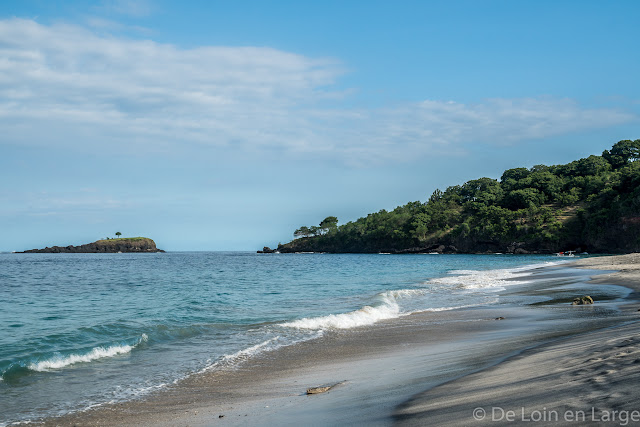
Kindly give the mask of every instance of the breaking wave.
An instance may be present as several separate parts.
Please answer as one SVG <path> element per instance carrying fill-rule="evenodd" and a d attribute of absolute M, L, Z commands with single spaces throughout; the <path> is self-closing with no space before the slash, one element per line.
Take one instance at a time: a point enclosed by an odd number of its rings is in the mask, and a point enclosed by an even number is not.
<path fill-rule="evenodd" d="M 370 325 L 383 320 L 392 319 L 418 312 L 431 312 L 446 311 L 488 304 L 497 302 L 497 298 L 485 299 L 479 304 L 477 297 L 465 304 L 464 296 L 460 295 L 456 300 L 464 304 L 451 305 L 450 294 L 457 289 L 464 290 L 503 290 L 506 286 L 526 283 L 531 270 L 538 268 L 559 264 L 559 262 L 547 262 L 518 268 L 486 270 L 458 270 L 452 271 L 445 277 L 431 279 L 424 283 L 423 288 L 394 290 L 383 292 L 377 295 L 375 303 L 350 312 L 316 317 L 308 317 L 280 324 L 280 326 L 301 329 L 313 330 L 334 329 L 347 329 Z M 413 304 L 408 304 L 412 309 L 403 308 L 398 301 L 427 296 L 436 306 L 428 306 L 418 307 Z M 441 306 L 437 306 L 439 299 Z"/>
<path fill-rule="evenodd" d="M 451 286 L 455 288 L 472 289 L 485 289 L 504 290 L 507 286 L 511 285 L 527 283 L 527 278 L 534 269 L 560 264 L 562 262 L 546 262 L 517 268 L 486 270 L 456 270 L 449 272 L 449 276 L 431 279 L 425 284 L 430 285 L 434 284 Z"/>
<path fill-rule="evenodd" d="M 72 354 L 64 357 L 58 356 L 42 361 L 32 363 L 27 367 L 32 370 L 40 372 L 63 368 L 78 363 L 84 363 L 128 353 L 140 344 L 148 340 L 147 334 L 143 334 L 136 344 L 130 345 L 122 345 L 106 347 L 96 347 L 86 354 Z"/>
<path fill-rule="evenodd" d="M 368 305 L 354 311 L 340 314 L 331 314 L 326 316 L 306 318 L 280 324 L 280 326 L 302 329 L 348 329 L 357 327 L 370 325 L 382 320 L 393 319 L 410 313 L 403 313 L 397 300 L 426 292 L 420 289 L 402 289 L 383 292 L 377 296 L 378 303 L 374 305 Z"/>
<path fill-rule="evenodd" d="M 129 353 L 140 344 L 147 341 L 148 338 L 146 334 L 142 335 L 135 344 L 131 345 L 126 344 L 106 347 L 95 347 L 88 352 L 83 354 L 71 354 L 66 356 L 56 355 L 50 358 L 29 363 L 16 363 L 11 366 L 0 377 L 3 381 L 5 376 L 19 375 L 30 371 L 37 372 L 45 372 L 64 368 L 79 363 L 86 363 L 101 359 Z"/>

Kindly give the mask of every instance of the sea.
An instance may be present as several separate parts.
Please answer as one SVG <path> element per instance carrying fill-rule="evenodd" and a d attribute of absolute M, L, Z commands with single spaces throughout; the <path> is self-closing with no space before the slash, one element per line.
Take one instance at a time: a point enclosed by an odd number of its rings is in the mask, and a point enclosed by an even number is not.
<path fill-rule="evenodd" d="M 260 254 L 245 252 L 170 252 L 153 254 L 0 254 L 0 426 L 20 424 L 116 402 L 142 398 L 192 375 L 216 369 L 231 369 L 263 353 L 317 338 L 331 330 L 360 328 L 364 333 L 378 322 L 403 317 L 416 312 L 449 310 L 502 303 L 501 291 L 527 280 L 533 269 L 560 263 L 557 257 L 540 255 L 334 254 L 305 253 L 295 254 Z"/>

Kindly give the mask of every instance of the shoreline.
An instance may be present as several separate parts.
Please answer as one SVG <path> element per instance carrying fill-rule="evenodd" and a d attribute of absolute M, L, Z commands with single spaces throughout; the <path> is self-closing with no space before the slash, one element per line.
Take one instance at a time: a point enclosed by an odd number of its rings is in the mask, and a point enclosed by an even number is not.
<path fill-rule="evenodd" d="M 569 267 L 607 271 L 592 278 L 588 283 L 624 286 L 632 290 L 621 306 L 620 322 L 616 325 L 582 334 L 576 334 L 565 340 L 554 340 L 520 352 L 498 364 L 473 374 L 456 379 L 418 394 L 398 407 L 394 415 L 394 424 L 402 426 L 419 426 L 427 422 L 438 425 L 454 425 L 469 424 L 488 425 L 511 422 L 532 422 L 550 425 L 581 425 L 588 424 L 637 425 L 640 421 L 640 397 L 635 390 L 640 378 L 640 253 L 580 259 L 569 263 Z"/>
<path fill-rule="evenodd" d="M 349 424 L 354 422 L 387 425 L 397 422 L 405 423 L 424 422 L 411 408 L 421 407 L 419 396 L 439 390 L 446 385 L 503 365 L 520 354 L 539 351 L 561 337 L 570 341 L 572 336 L 620 324 L 621 316 L 585 318 L 577 322 L 565 319 L 566 308 L 540 307 L 498 305 L 440 312 L 426 312 L 378 323 L 370 328 L 328 332 L 321 338 L 266 353 L 231 371 L 218 371 L 195 375 L 169 388 L 140 400 L 108 405 L 82 412 L 44 420 L 40 425 L 212 425 L 218 422 L 235 425 Z M 333 384 L 340 384 L 326 393 L 310 396 L 304 394 L 307 388 Z M 597 304 L 589 309 L 599 310 L 608 303 Z M 581 261 L 589 262 L 600 258 L 589 258 Z M 570 263 L 560 267 L 579 267 Z M 553 271 L 548 268 L 544 272 L 553 275 Z M 622 279 L 617 284 L 629 285 Z"/>

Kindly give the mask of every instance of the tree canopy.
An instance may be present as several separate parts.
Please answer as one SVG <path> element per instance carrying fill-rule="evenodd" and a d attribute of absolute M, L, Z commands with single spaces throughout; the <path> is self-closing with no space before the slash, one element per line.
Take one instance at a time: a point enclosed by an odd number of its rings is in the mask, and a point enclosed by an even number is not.
<path fill-rule="evenodd" d="M 368 252 L 396 250 L 440 244 L 454 245 L 462 251 L 476 252 L 478 248 L 506 246 L 518 241 L 542 251 L 562 250 L 569 246 L 605 250 L 620 247 L 640 249 L 640 140 L 626 140 L 618 142 L 600 156 L 593 155 L 563 165 L 522 167 L 507 170 L 502 173 L 500 180 L 484 177 L 449 187 L 444 191 L 436 189 L 426 202 L 410 202 L 391 211 L 382 210 L 339 226 L 337 217 L 328 216 L 316 226 L 303 226 L 294 232 L 295 240 L 282 248 L 340 252 Z"/>

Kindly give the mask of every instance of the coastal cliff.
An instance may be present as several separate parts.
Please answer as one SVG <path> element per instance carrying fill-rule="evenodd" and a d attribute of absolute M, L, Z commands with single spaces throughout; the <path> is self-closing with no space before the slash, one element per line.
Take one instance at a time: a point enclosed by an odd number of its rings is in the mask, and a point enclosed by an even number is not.
<path fill-rule="evenodd" d="M 43 249 L 34 249 L 25 251 L 21 253 L 116 253 L 120 252 L 125 253 L 145 253 L 166 252 L 157 248 L 155 242 L 151 239 L 143 237 L 135 237 L 133 238 L 123 238 L 104 240 L 99 240 L 95 242 L 77 246 L 68 245 L 63 247 L 59 246 L 47 247 Z"/>

